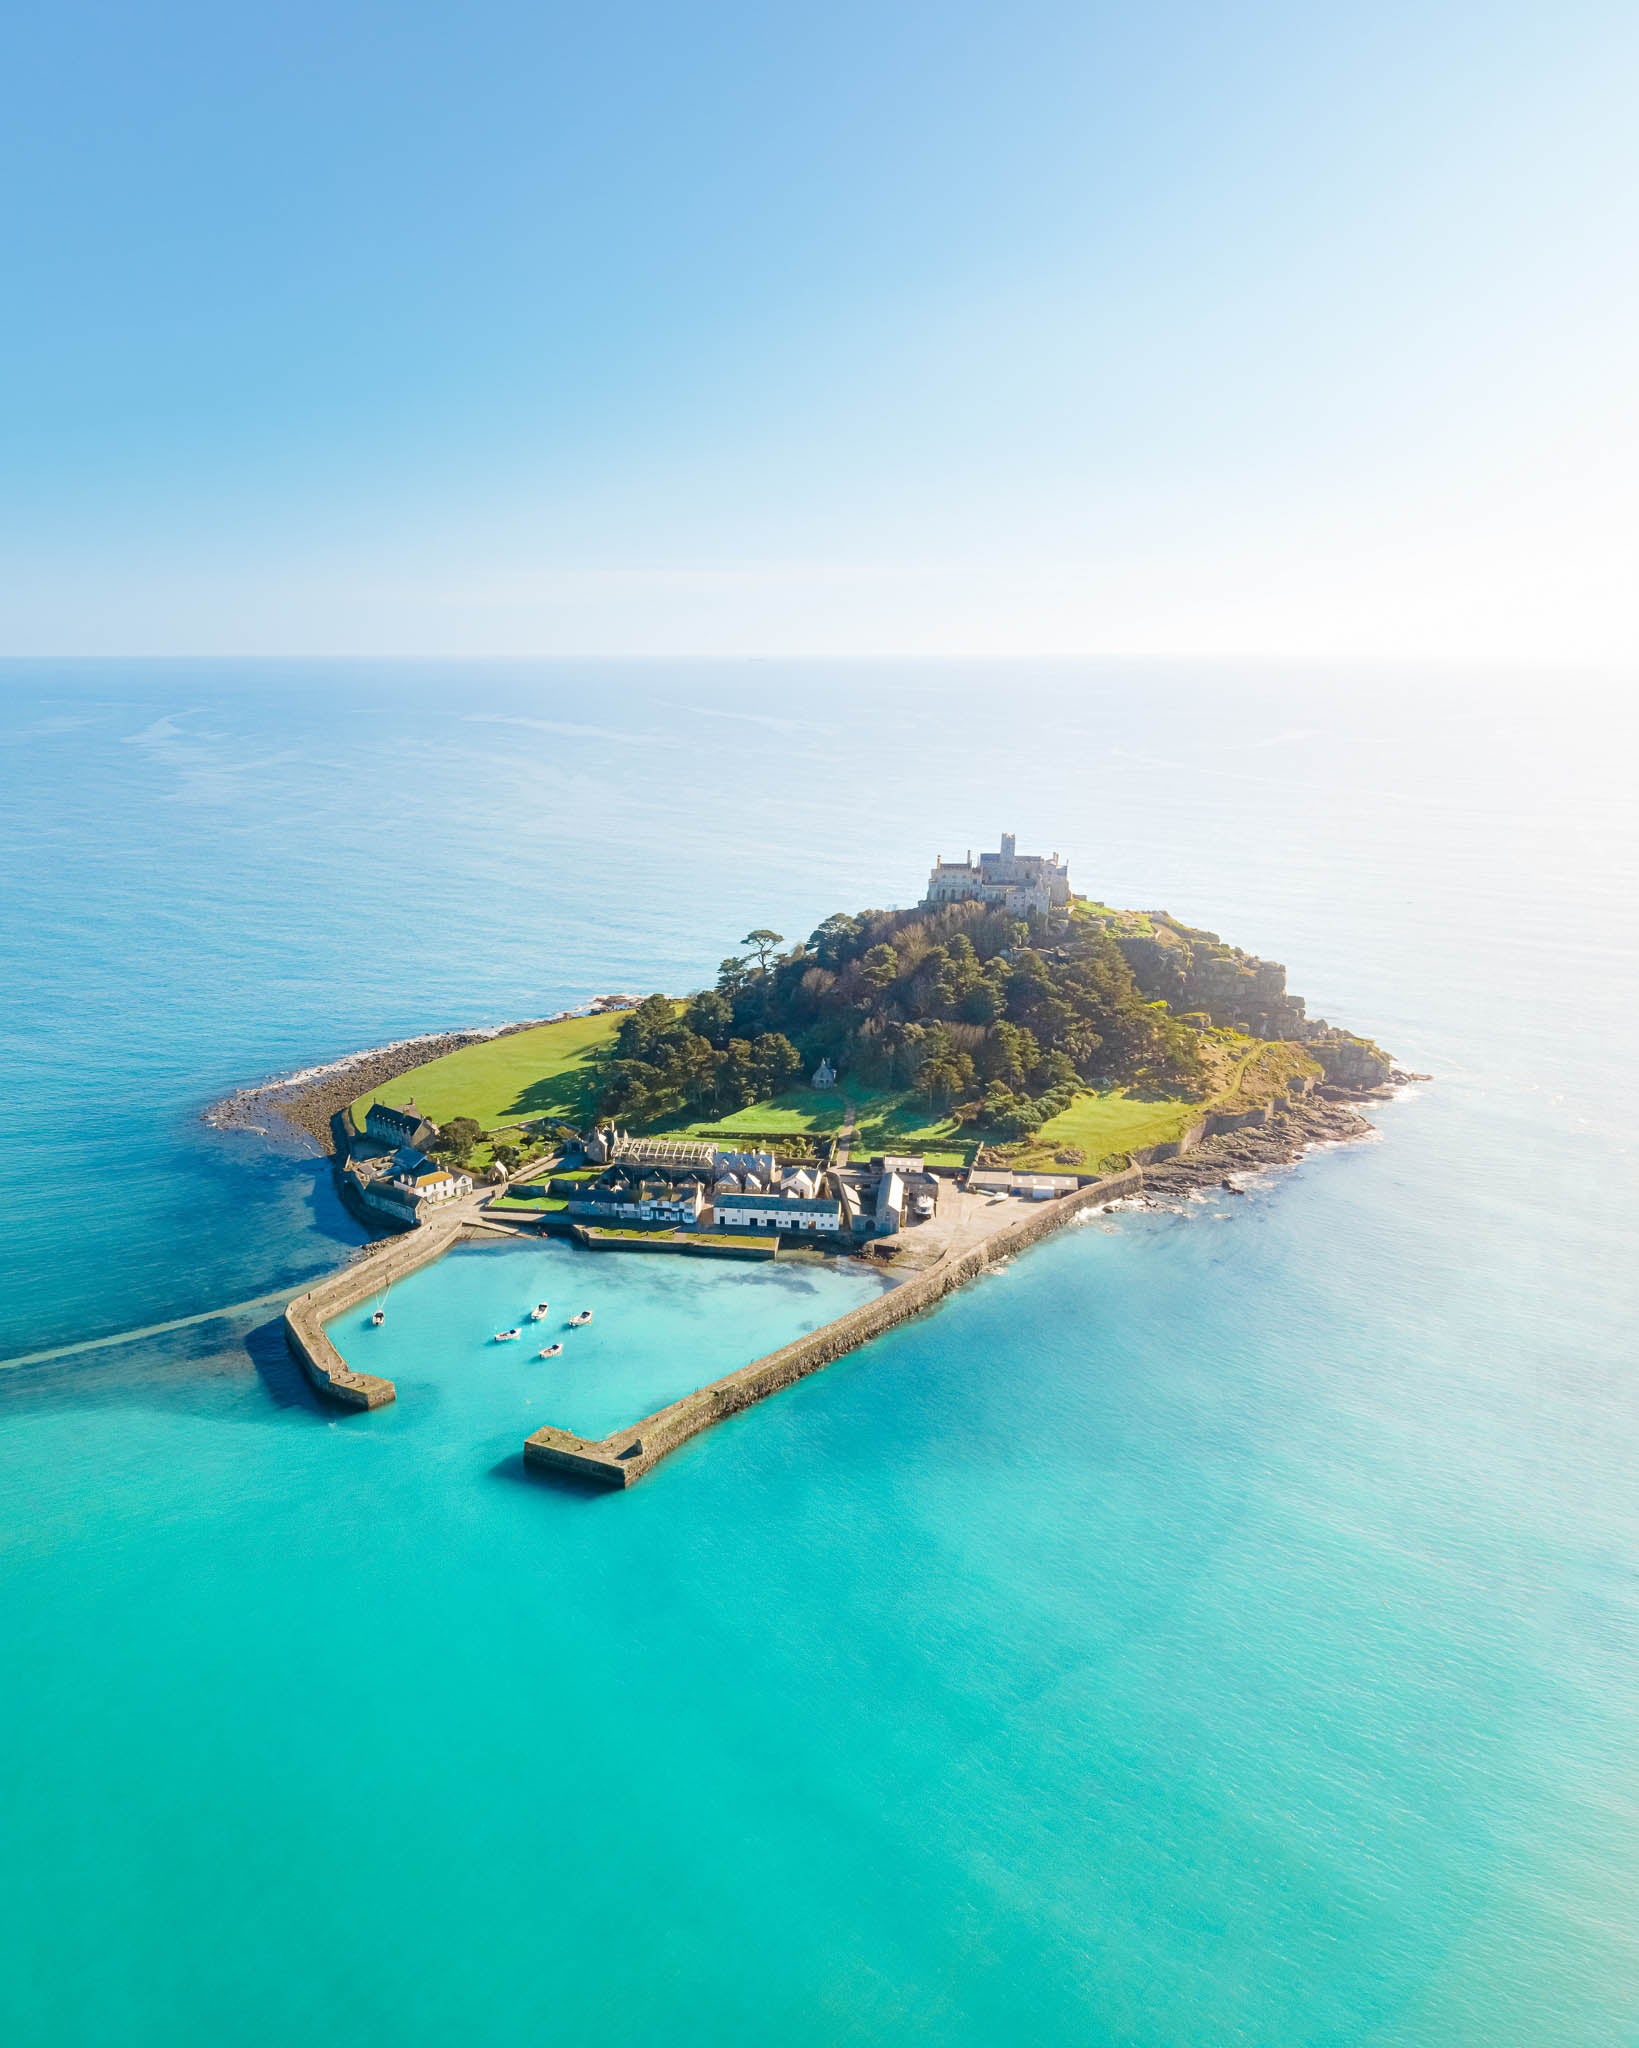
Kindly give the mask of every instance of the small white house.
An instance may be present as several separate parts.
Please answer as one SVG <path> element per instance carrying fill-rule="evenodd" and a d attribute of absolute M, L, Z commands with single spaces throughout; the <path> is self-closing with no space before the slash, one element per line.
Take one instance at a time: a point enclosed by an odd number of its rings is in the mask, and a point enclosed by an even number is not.
<path fill-rule="evenodd" d="M 442 1202 L 472 1191 L 473 1183 L 470 1175 L 433 1161 L 414 1151 L 399 1153 L 394 1161 L 391 1178 L 395 1185 L 428 1202 Z"/>

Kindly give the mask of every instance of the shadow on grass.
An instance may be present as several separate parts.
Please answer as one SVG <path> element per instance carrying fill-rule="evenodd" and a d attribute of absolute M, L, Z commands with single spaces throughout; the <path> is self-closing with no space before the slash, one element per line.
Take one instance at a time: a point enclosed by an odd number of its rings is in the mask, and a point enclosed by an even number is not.
<path fill-rule="evenodd" d="M 579 1127 L 588 1120 L 600 1070 L 589 1052 L 560 1072 L 531 1083 L 519 1093 L 506 1113 L 508 1117 L 522 1118 L 548 1116 Z"/>

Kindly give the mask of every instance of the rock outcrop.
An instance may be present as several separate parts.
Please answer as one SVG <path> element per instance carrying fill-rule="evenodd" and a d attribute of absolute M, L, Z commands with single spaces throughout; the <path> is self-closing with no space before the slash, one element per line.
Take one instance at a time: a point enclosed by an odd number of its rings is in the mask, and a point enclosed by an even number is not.
<path fill-rule="evenodd" d="M 1306 1017 L 1303 999 L 1287 992 L 1285 967 L 1230 946 L 1212 932 L 1183 926 L 1161 912 L 1148 919 L 1149 930 L 1117 930 L 1116 939 L 1146 997 L 1165 1000 L 1177 1013 L 1202 1012 L 1216 1025 L 1232 1026 L 1258 1038 L 1306 1041 L 1314 1027 Z"/>
<path fill-rule="evenodd" d="M 1327 1085 L 1352 1091 L 1368 1091 L 1386 1086 L 1395 1074 L 1394 1064 L 1390 1057 L 1371 1041 L 1338 1029 L 1321 1028 L 1305 1042 L 1305 1050 L 1321 1064 Z"/>

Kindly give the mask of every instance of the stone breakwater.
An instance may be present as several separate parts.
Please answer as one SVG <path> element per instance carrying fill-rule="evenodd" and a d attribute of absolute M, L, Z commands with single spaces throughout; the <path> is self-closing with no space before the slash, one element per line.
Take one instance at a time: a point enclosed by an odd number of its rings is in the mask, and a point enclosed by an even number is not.
<path fill-rule="evenodd" d="M 317 1390 L 343 1404 L 366 1409 L 387 1405 L 397 1398 L 393 1380 L 351 1369 L 325 1332 L 328 1321 L 442 1255 L 470 1232 L 462 1222 L 426 1224 L 411 1232 L 379 1242 L 332 1277 L 291 1302 L 283 1312 L 287 1344 Z"/>
<path fill-rule="evenodd" d="M 964 1250 L 950 1249 L 925 1271 L 870 1302 L 600 1441 L 592 1441 L 549 1424 L 531 1435 L 522 1447 L 526 1464 L 607 1487 L 628 1487 L 687 1440 L 923 1312 L 994 1265 L 1029 1247 L 1082 1212 L 1141 1190 L 1145 1172 L 1136 1166 L 1083 1187 Z"/>
<path fill-rule="evenodd" d="M 524 1464 L 605 1487 L 628 1487 L 687 1440 L 929 1309 L 951 1292 L 1091 1210 L 1144 1193 L 1173 1195 L 1224 1180 L 1226 1174 L 1292 1163 L 1313 1145 L 1354 1141 L 1372 1134 L 1373 1126 L 1345 1101 L 1316 1095 L 1300 1080 L 1286 1096 L 1241 1112 L 1208 1112 L 1176 1140 L 1135 1155 L 1128 1168 L 1088 1183 L 967 1245 L 958 1244 L 878 1298 L 598 1441 L 549 1424 L 523 1444 Z M 284 1317 L 288 1344 L 317 1389 L 344 1404 L 368 1409 L 396 1399 L 393 1381 L 351 1369 L 326 1334 L 325 1323 L 467 1239 L 489 1236 L 497 1226 L 454 1220 L 428 1224 L 370 1248 L 364 1256 L 288 1305 Z"/>

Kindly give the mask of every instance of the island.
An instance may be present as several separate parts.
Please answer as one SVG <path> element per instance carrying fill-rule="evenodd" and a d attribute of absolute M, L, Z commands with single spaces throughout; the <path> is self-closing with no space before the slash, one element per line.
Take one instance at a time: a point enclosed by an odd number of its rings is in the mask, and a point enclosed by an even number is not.
<path fill-rule="evenodd" d="M 750 931 L 710 986 L 686 995 L 621 993 L 531 1024 L 405 1042 L 251 1091 L 214 1112 L 220 1123 L 282 1118 L 331 1150 L 343 1195 L 379 1236 L 353 1264 L 288 1306 L 288 1342 L 316 1386 L 339 1402 L 366 1409 L 394 1399 L 393 1381 L 348 1367 L 325 1332 L 337 1314 L 466 1239 L 498 1234 L 566 1237 L 585 1252 L 741 1259 L 861 1259 L 881 1273 L 883 1291 L 829 1324 L 595 1443 L 548 1425 L 525 1442 L 526 1464 L 624 1487 L 691 1435 L 901 1322 L 1088 1209 L 1168 1199 L 1209 1184 L 1238 1193 L 1241 1176 L 1371 1132 L 1360 1106 L 1410 1079 L 1376 1043 L 1308 1016 L 1281 967 L 1161 911 L 1124 911 L 1074 892 L 1059 856 L 1020 854 L 1010 834 L 994 852 L 936 863 L 915 908 L 834 913 L 796 944 L 771 927 Z"/>

